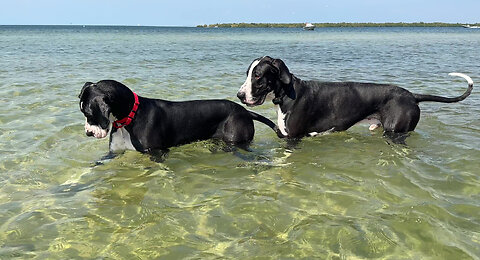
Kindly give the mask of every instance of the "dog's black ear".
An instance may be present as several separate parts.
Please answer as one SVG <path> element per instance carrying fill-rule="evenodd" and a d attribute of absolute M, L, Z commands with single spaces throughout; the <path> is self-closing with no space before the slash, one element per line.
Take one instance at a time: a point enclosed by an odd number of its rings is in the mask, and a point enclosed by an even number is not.
<path fill-rule="evenodd" d="M 101 113 L 106 117 L 104 118 L 108 118 L 110 113 L 110 103 L 108 98 L 104 97 L 101 98 L 102 102 L 99 102 L 99 106 Z"/>
<path fill-rule="evenodd" d="M 111 108 L 109 103 L 108 98 L 104 97 L 101 98 L 102 101 L 98 103 L 98 106 L 102 115 L 103 115 L 103 119 L 105 119 L 106 120 L 101 120 L 99 123 L 102 128 L 104 129 L 108 128 L 109 123 L 109 119 L 108 121 L 111 112 Z"/>
<path fill-rule="evenodd" d="M 274 59 L 272 63 L 273 67 L 275 67 L 278 71 L 279 78 L 282 83 L 283 83 L 283 87 L 286 95 L 291 99 L 295 99 L 296 97 L 295 91 L 292 84 L 292 75 L 289 71 L 289 70 L 285 64 L 281 59 Z"/>
<path fill-rule="evenodd" d="M 86 82 L 82 88 L 80 93 L 78 97 L 78 98 L 82 99 L 80 98 L 82 97 L 84 92 L 86 88 L 92 85 L 96 85 L 94 83 L 90 82 Z"/>
<path fill-rule="evenodd" d="M 279 78 L 282 83 L 286 85 L 290 85 L 292 77 L 292 76 L 284 62 L 280 59 L 274 59 L 272 62 L 272 64 L 278 71 Z"/>

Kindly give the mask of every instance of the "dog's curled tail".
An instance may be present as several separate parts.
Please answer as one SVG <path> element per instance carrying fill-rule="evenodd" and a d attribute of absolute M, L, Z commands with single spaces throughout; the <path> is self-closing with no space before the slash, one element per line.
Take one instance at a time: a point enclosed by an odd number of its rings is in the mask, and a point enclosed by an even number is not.
<path fill-rule="evenodd" d="M 447 103 L 452 103 L 461 101 L 468 97 L 471 93 L 473 88 L 473 80 L 468 76 L 462 73 L 449 73 L 450 76 L 456 76 L 464 78 L 468 83 L 468 87 L 465 93 L 464 93 L 460 96 L 452 98 L 430 95 L 418 94 L 414 94 L 414 96 L 416 100 L 416 102 L 429 101 Z"/>
<path fill-rule="evenodd" d="M 285 137 L 281 132 L 277 125 L 273 122 L 267 118 L 261 115 L 251 111 L 247 110 L 250 114 L 252 119 L 260 122 L 265 124 L 274 130 L 278 137 L 282 138 Z"/>

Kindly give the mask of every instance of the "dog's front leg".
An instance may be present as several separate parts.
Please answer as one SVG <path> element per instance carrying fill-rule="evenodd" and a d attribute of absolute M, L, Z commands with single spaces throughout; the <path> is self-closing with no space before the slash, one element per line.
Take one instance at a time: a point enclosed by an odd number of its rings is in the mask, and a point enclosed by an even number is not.
<path fill-rule="evenodd" d="M 111 151 L 109 151 L 106 155 L 102 156 L 100 160 L 96 161 L 95 160 L 94 166 L 104 165 L 107 162 L 115 158 L 115 157 L 119 154 Z"/>
<path fill-rule="evenodd" d="M 298 146 L 302 139 L 300 138 L 287 138 L 286 141 L 286 149 L 292 151 L 298 148 Z"/>

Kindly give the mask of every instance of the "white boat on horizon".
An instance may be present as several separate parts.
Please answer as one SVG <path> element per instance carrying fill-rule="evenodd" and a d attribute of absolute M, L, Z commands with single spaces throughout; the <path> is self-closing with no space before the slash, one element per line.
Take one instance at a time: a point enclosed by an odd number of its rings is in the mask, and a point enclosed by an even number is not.
<path fill-rule="evenodd" d="M 465 25 L 461 25 L 465 28 L 474 29 L 480 29 L 480 26 Z"/>
<path fill-rule="evenodd" d="M 311 23 L 305 23 L 305 26 L 302 28 L 305 30 L 313 30 L 315 29 L 315 25 Z"/>

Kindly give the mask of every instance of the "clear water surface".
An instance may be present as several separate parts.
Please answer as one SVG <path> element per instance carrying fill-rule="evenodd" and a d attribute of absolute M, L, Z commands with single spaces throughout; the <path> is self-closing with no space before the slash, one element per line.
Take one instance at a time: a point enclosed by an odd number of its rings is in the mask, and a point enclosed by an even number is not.
<path fill-rule="evenodd" d="M 94 162 L 107 153 L 108 141 L 85 137 L 83 130 L 84 119 L 79 110 L 77 96 L 84 82 L 105 79 L 120 80 L 142 96 L 174 100 L 225 98 L 236 101 L 235 94 L 245 78 L 245 72 L 252 59 L 266 55 L 283 59 L 293 73 L 303 79 L 368 81 L 397 84 L 414 92 L 454 96 L 464 92 L 467 83 L 459 78 L 450 78 L 447 73 L 456 71 L 469 74 L 475 82 L 480 82 L 480 30 L 458 28 L 320 28 L 312 32 L 299 29 L 229 29 L 138 27 L 26 26 L 0 26 L 0 258 L 73 259 L 313 259 L 480 259 L 480 93 L 477 87 L 468 99 L 458 104 L 421 103 L 421 120 L 405 146 L 388 143 L 380 131 L 370 132 L 367 126 L 356 126 L 345 132 L 305 139 L 293 150 L 266 126 L 256 123 L 256 136 L 251 146 L 252 152 L 227 152 L 209 140 L 173 148 L 164 163 L 155 163 L 146 155 L 129 151 L 102 165 L 95 166 Z M 276 116 L 273 104 L 269 102 L 253 110 L 275 120 Z"/>

